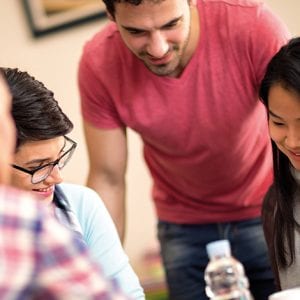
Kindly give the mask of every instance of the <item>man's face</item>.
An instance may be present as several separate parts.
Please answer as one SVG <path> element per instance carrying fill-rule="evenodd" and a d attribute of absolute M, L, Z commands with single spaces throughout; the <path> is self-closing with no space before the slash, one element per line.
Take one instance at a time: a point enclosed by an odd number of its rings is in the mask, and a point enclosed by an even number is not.
<path fill-rule="evenodd" d="M 176 76 L 181 73 L 184 66 L 183 61 L 185 58 L 185 51 L 190 39 L 191 15 L 191 6 L 190 1 L 184 0 L 167 0 L 157 1 L 145 0 L 139 5 L 134 5 L 124 2 L 116 3 L 114 20 L 116 23 L 124 42 L 127 46 L 145 65 L 150 71 L 160 76 Z"/>
<path fill-rule="evenodd" d="M 11 167 L 10 164 L 12 163 L 14 150 L 15 146 L 15 135 L 16 135 L 14 123 L 11 113 L 11 96 L 9 92 L 8 88 L 3 78 L 0 73 L 0 76 L 0 128 L 0 184 L 9 184 L 10 182 Z"/>

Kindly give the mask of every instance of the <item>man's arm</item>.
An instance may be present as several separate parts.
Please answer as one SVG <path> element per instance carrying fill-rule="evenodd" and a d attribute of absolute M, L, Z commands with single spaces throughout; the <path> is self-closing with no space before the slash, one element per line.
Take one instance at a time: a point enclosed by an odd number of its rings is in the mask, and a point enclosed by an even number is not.
<path fill-rule="evenodd" d="M 125 226 L 125 175 L 127 163 L 127 149 L 126 132 L 124 128 L 108 129 L 99 129 L 84 121 L 84 130 L 87 146 L 90 166 L 88 176 L 87 185 L 96 191 L 100 195 L 113 219 L 117 228 L 121 241 L 124 242 Z"/>

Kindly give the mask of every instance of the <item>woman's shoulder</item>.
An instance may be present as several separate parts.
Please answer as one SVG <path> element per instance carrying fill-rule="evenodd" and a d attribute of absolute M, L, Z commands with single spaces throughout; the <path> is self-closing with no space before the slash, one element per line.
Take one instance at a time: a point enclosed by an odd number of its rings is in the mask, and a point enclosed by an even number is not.
<path fill-rule="evenodd" d="M 92 189 L 86 186 L 72 183 L 62 183 L 57 186 L 67 195 L 69 194 L 76 195 L 79 197 L 85 196 L 88 195 L 88 196 L 93 195 L 97 195 L 97 193 Z M 98 195 L 97 197 L 99 197 Z"/>
<path fill-rule="evenodd" d="M 62 191 L 71 207 L 78 206 L 82 208 L 87 206 L 90 207 L 96 205 L 98 206 L 102 204 L 102 200 L 96 192 L 90 188 L 82 185 L 70 183 L 62 183 L 58 185 L 61 190 Z"/>

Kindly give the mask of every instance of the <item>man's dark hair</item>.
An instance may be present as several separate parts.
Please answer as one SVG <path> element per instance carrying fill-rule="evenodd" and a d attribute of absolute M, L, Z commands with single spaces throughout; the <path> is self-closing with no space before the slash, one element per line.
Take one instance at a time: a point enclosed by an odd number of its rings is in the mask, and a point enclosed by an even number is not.
<path fill-rule="evenodd" d="M 110 15 L 113 17 L 115 16 L 115 3 L 128 3 L 134 5 L 139 5 L 144 1 L 150 1 L 159 3 L 160 2 L 164 0 L 103 0 L 103 1 L 106 6 L 106 8 Z"/>

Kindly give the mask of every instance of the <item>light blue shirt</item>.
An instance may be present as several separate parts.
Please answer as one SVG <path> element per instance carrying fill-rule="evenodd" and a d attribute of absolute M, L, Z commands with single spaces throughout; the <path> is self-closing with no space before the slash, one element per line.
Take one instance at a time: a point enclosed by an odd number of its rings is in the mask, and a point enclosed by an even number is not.
<path fill-rule="evenodd" d="M 73 184 L 63 183 L 59 185 L 66 197 L 70 205 L 71 212 L 70 214 L 72 225 L 71 229 L 81 233 L 85 242 L 86 242 L 93 258 L 98 262 L 104 274 L 111 279 L 117 282 L 120 288 L 129 296 L 133 299 L 145 299 L 143 290 L 135 273 L 129 263 L 129 260 L 123 249 L 114 223 L 104 204 L 96 192 L 87 187 Z M 66 223 L 60 209 L 56 207 L 56 214 L 58 218 L 62 223 Z"/>

